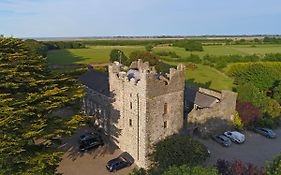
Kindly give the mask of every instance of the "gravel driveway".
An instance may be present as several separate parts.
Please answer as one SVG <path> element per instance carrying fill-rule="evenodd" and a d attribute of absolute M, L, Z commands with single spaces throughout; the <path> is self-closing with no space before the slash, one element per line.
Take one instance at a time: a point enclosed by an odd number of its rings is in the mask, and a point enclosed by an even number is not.
<path fill-rule="evenodd" d="M 196 138 L 206 145 L 211 152 L 211 156 L 207 162 L 207 164 L 212 165 L 216 163 L 217 159 L 234 160 L 240 160 L 246 163 L 252 163 L 258 166 L 264 166 L 266 161 L 272 160 L 272 157 L 280 152 L 281 152 L 281 128 L 273 131 L 275 131 L 277 135 L 277 139 L 269 139 L 259 134 L 249 131 L 245 132 L 246 141 L 242 144 L 238 144 L 232 143 L 231 147 L 224 147 L 219 144 L 211 139 L 205 140 L 200 139 Z"/>
<path fill-rule="evenodd" d="M 76 131 L 76 133 L 72 136 L 63 140 L 63 144 L 62 148 L 67 150 L 63 157 L 57 170 L 65 175 L 111 175 L 109 174 L 118 175 L 127 175 L 137 166 L 133 165 L 127 168 L 122 169 L 114 173 L 110 173 L 106 170 L 105 166 L 108 161 L 119 156 L 122 152 L 118 149 L 113 148 L 106 145 L 95 150 L 92 150 L 88 152 L 82 153 L 78 151 L 79 143 L 78 145 L 79 136 L 83 133 L 92 131 L 89 127 L 83 127 Z"/>

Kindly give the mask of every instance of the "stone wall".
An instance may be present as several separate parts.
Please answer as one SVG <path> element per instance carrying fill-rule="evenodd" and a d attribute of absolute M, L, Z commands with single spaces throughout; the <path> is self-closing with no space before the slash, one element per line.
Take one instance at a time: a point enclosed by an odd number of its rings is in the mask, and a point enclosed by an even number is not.
<path fill-rule="evenodd" d="M 83 107 L 84 113 L 88 116 L 94 116 L 96 117 L 95 120 L 99 126 L 104 129 L 106 135 L 110 134 L 109 133 L 109 126 L 108 119 L 110 118 L 111 114 L 111 98 L 104 95 L 89 88 L 86 88 L 86 94 L 83 99 Z"/>
<path fill-rule="evenodd" d="M 182 65 L 175 69 L 171 69 L 169 75 L 160 75 L 155 72 L 155 70 L 149 67 L 148 63 L 144 63 L 140 60 L 137 62 L 133 62 L 130 68 L 138 69 L 140 76 L 140 81 L 133 78 L 129 80 L 126 75 L 126 71 L 122 70 L 122 66 L 118 63 L 115 63 L 109 66 L 109 71 L 110 91 L 114 100 L 112 104 L 113 110 L 118 111 L 111 121 L 111 126 L 122 129 L 116 138 L 115 143 L 119 146 L 121 150 L 129 152 L 135 159 L 135 162 L 139 167 L 148 168 L 149 164 L 148 155 L 151 151 L 152 146 L 160 140 L 179 131 L 182 127 L 183 123 L 183 115 L 184 81 L 185 69 Z M 164 113 L 164 106 L 165 102 L 167 110 Z"/>
<path fill-rule="evenodd" d="M 209 108 L 199 109 L 194 109 L 189 113 L 188 114 L 187 118 L 189 124 L 193 124 L 202 125 L 207 122 L 207 121 L 215 118 L 217 119 L 218 118 L 225 121 L 233 122 L 236 104 L 237 93 L 232 92 L 223 90 L 221 94 L 220 102 L 217 103 L 213 106 Z"/>

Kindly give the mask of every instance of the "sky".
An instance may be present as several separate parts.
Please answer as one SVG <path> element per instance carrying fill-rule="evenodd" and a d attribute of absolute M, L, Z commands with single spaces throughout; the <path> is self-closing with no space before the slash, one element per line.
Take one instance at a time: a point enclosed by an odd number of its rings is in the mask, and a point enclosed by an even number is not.
<path fill-rule="evenodd" d="M 171 35 L 240 35 L 245 34 L 249 35 L 256 34 L 281 34 L 281 0 L 0 0 L 0 33 L 5 36 L 24 37 L 75 37 L 98 36 L 148 36 Z"/>

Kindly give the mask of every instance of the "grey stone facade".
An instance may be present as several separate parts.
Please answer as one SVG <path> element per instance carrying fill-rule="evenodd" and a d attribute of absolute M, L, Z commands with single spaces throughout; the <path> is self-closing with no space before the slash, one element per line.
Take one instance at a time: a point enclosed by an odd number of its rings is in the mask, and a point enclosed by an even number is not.
<path fill-rule="evenodd" d="M 94 70 L 90 70 L 80 78 L 80 81 L 87 86 L 86 90 L 87 94 L 83 101 L 85 113 L 90 116 L 96 116 L 96 121 L 113 143 L 119 147 L 120 149 L 129 153 L 133 156 L 137 165 L 143 168 L 148 168 L 150 164 L 148 157 L 152 150 L 154 144 L 168 136 L 179 132 L 183 127 L 184 122 L 189 122 L 190 124 L 199 123 L 203 123 L 210 118 L 216 116 L 231 121 L 231 117 L 235 110 L 236 98 L 237 94 L 227 91 L 223 91 L 220 93 L 201 88 L 191 90 L 185 87 L 185 66 L 181 64 L 176 68 L 171 68 L 168 74 L 159 74 L 146 62 L 139 61 L 133 62 L 129 68 L 123 66 L 117 62 L 110 64 L 108 68 L 108 74 L 102 74 Z M 184 114 L 184 109 L 189 113 Z M 184 115 L 188 115 L 187 119 Z"/>
<path fill-rule="evenodd" d="M 91 75 L 89 74 L 84 77 L 80 78 L 80 81 L 87 86 L 87 93 L 83 101 L 85 113 L 90 116 L 93 115 L 97 117 L 99 125 L 103 128 L 105 132 L 110 138 L 121 150 L 126 151 L 134 157 L 136 164 L 140 167 L 147 168 L 150 164 L 147 155 L 151 153 L 153 145 L 167 136 L 177 133 L 183 127 L 184 107 L 185 65 L 179 65 L 177 69 L 171 68 L 169 74 L 162 75 L 156 72 L 154 68 L 150 67 L 148 63 L 140 60 L 131 64 L 129 69 L 116 62 L 110 65 L 108 71 L 109 92 L 100 89 L 107 89 L 107 85 L 102 81 L 97 81 L 96 83 L 100 83 L 99 88 L 95 87 L 95 80 L 99 74 L 91 69 Z"/>
<path fill-rule="evenodd" d="M 144 63 L 140 60 L 131 64 L 129 71 L 124 71 L 119 63 L 115 63 L 109 66 L 109 79 L 110 91 L 113 99 L 113 110 L 120 112 L 112 118 L 117 118 L 111 121 L 111 125 L 117 128 L 120 128 L 121 130 L 116 139 L 116 143 L 120 148 L 120 149 L 128 152 L 135 158 L 136 164 L 140 167 L 148 168 L 149 164 L 147 157 L 151 150 L 152 146 L 160 140 L 179 131 L 183 125 L 183 107 L 185 72 L 185 68 L 183 65 L 179 65 L 176 69 L 170 69 L 170 72 L 167 76 L 156 73 L 153 69 L 149 67 L 148 63 Z"/>

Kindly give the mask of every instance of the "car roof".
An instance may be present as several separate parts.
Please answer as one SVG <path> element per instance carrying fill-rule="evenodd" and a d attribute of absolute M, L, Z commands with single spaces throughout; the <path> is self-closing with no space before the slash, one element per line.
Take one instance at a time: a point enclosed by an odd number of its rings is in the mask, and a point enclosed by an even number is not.
<path fill-rule="evenodd" d="M 128 152 L 125 152 L 121 153 L 119 157 L 122 157 L 123 158 L 128 162 L 132 164 L 134 163 L 134 159 Z"/>

